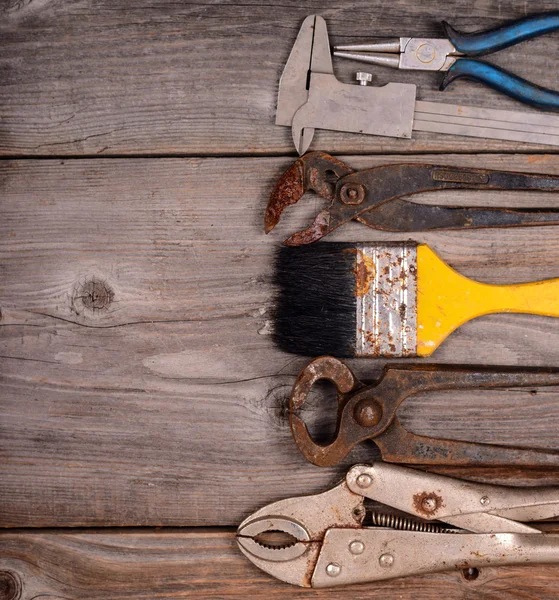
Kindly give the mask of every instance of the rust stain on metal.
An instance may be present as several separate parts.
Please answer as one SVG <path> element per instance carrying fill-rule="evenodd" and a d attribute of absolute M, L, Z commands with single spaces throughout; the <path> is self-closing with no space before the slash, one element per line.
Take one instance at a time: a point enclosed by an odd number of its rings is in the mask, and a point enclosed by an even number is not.
<path fill-rule="evenodd" d="M 353 388 L 355 381 L 353 374 L 345 364 L 335 358 L 325 356 L 313 360 L 302 370 L 297 379 L 293 388 L 290 398 L 290 416 L 305 403 L 311 388 L 318 380 L 325 379 L 332 381 L 340 392 L 344 393 L 349 391 Z"/>
<path fill-rule="evenodd" d="M 404 320 L 406 316 L 407 312 L 407 306 L 405 303 L 401 303 L 398 310 L 399 310 L 400 316 L 402 320 Z"/>
<path fill-rule="evenodd" d="M 374 281 L 376 273 L 376 268 L 374 260 L 358 249 L 351 249 L 351 251 L 355 251 L 356 257 L 355 267 L 353 271 L 355 275 L 355 293 L 356 297 L 361 297 L 368 294 Z"/>
<path fill-rule="evenodd" d="M 296 233 L 291 236 L 284 241 L 284 244 L 288 246 L 296 246 L 309 244 L 321 238 L 327 232 L 329 225 L 329 220 L 330 218 L 328 213 L 321 212 L 317 216 L 312 224 L 306 229 Z"/>
<path fill-rule="evenodd" d="M 359 205 L 364 201 L 365 197 L 365 190 L 363 186 L 359 184 L 353 185 L 349 184 L 342 187 L 339 193 L 339 196 L 342 203 L 348 205 Z"/>
<path fill-rule="evenodd" d="M 322 152 L 314 152 L 305 155 L 293 163 L 281 176 L 274 187 L 267 205 L 265 216 L 265 230 L 268 234 L 278 223 L 283 212 L 288 206 L 296 204 L 307 191 L 312 190 L 325 199 L 333 200 L 336 181 L 353 170 L 341 161 Z M 323 227 L 329 223 L 329 217 L 322 216 L 321 221 L 322 227 L 317 227 L 316 220 L 311 227 L 312 231 L 305 230 L 306 235 L 301 235 L 296 238 L 292 235 L 291 244 L 286 240 L 287 245 L 300 245 L 312 242 L 321 237 L 327 232 Z"/>
<path fill-rule="evenodd" d="M 266 209 L 265 218 L 265 232 L 268 233 L 273 229 L 278 222 L 282 213 L 286 207 L 297 203 L 304 193 L 304 173 L 303 166 L 299 160 L 298 160 L 280 177 L 271 195 Z"/>
<path fill-rule="evenodd" d="M 444 506 L 443 499 L 442 497 L 434 492 L 424 492 L 413 495 L 413 505 L 417 512 L 421 514 L 430 516 L 436 513 L 440 508 Z"/>

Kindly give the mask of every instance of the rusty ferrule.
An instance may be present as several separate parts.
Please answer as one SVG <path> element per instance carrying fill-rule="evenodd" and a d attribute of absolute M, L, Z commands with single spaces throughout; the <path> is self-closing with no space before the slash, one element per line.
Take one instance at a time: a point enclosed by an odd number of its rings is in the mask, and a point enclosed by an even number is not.
<path fill-rule="evenodd" d="M 417 355 L 417 247 L 416 243 L 392 244 L 361 245 L 356 254 L 356 356 L 371 356 L 404 357 Z"/>

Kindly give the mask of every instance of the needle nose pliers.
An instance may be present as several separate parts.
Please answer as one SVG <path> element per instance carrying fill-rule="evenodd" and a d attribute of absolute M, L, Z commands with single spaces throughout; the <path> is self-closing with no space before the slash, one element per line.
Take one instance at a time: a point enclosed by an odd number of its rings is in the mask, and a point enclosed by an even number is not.
<path fill-rule="evenodd" d="M 447 38 L 435 39 L 406 37 L 370 43 L 346 45 L 334 47 L 334 55 L 363 62 L 401 69 L 442 71 L 446 73 L 439 89 L 443 90 L 453 81 L 460 78 L 466 78 L 479 81 L 492 88 L 519 101 L 540 109 L 559 111 L 559 93 L 555 91 L 530 82 L 495 65 L 471 57 L 486 55 L 520 43 L 555 31 L 559 29 L 559 12 L 550 12 L 526 17 L 487 31 L 468 33 L 457 31 L 444 20 L 442 24 Z"/>

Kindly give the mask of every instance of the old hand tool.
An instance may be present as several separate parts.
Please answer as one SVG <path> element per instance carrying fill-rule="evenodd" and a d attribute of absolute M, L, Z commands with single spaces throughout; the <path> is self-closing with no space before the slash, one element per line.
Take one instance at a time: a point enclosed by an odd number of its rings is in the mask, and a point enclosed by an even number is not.
<path fill-rule="evenodd" d="M 555 145 L 559 145 L 559 117 L 555 115 L 480 108 L 431 102 L 416 101 L 416 86 L 412 84 L 390 83 L 381 87 L 343 84 L 334 75 L 326 24 L 322 16 L 312 15 L 306 18 L 300 30 L 285 67 L 280 81 L 276 117 L 276 124 L 291 127 L 294 144 L 299 154 L 307 152 L 317 128 L 411 139 L 412 131 L 422 131 Z"/>
<path fill-rule="evenodd" d="M 418 393 L 441 390 L 550 386 L 559 384 L 559 369 L 536 370 L 532 369 L 489 368 L 476 366 L 414 365 L 388 365 L 379 379 L 374 383 L 366 384 L 358 380 L 346 364 L 333 357 L 323 356 L 313 360 L 302 370 L 295 383 L 290 397 L 289 410 L 290 427 L 297 446 L 305 458 L 317 466 L 330 466 L 338 464 L 356 445 L 366 440 L 373 440 L 378 447 L 384 461 L 422 465 L 511 466 L 559 467 L 559 452 L 527 448 L 519 448 L 433 438 L 414 434 L 403 428 L 398 419 L 397 409 L 405 399 Z M 304 422 L 297 414 L 305 402 L 313 385 L 320 380 L 327 380 L 333 383 L 338 393 L 338 418 L 334 441 L 327 445 L 319 445 L 313 441 Z"/>
<path fill-rule="evenodd" d="M 328 207 L 319 212 L 310 226 L 286 239 L 285 245 L 300 245 L 314 242 L 353 219 L 375 229 L 406 232 L 439 229 L 524 226 L 559 223 L 559 210 L 449 207 L 415 204 L 401 197 L 423 192 L 448 189 L 559 191 L 559 177 L 555 176 L 425 164 L 401 164 L 383 165 L 357 172 L 341 161 L 323 152 L 313 152 L 300 157 L 278 180 L 268 202 L 265 215 L 265 232 L 270 232 L 277 224 L 285 208 L 296 203 L 307 191 L 312 190 L 330 202 Z"/>
<path fill-rule="evenodd" d="M 318 494 L 281 500 L 256 511 L 238 527 L 237 542 L 244 555 L 263 571 L 283 581 L 305 587 L 324 588 L 462 568 L 467 576 L 480 567 L 538 563 L 559 563 L 559 535 L 542 531 L 525 523 L 559 516 L 559 488 L 516 488 L 474 483 L 379 462 L 371 465 L 357 465 L 350 469 L 343 481 L 328 491 Z M 376 511 L 368 514 L 364 499 L 373 500 L 409 514 L 411 518 Z M 283 545 L 272 545 L 265 541 L 266 532 L 284 532 L 286 541 Z"/>
<path fill-rule="evenodd" d="M 439 88 L 443 90 L 453 81 L 459 78 L 467 78 L 479 81 L 494 89 L 526 104 L 542 109 L 559 111 L 559 93 L 549 89 L 536 85 L 501 68 L 486 62 L 466 57 L 486 55 L 559 29 L 559 11 L 525 17 L 491 30 L 472 33 L 459 32 L 450 26 L 445 20 L 442 24 L 447 38 L 441 39 L 417 38 L 406 37 L 369 43 L 338 46 L 334 47 L 334 55 L 367 63 L 401 69 L 440 71 L 447 72 Z"/>
<path fill-rule="evenodd" d="M 452 332 L 465 323 L 480 316 L 498 313 L 519 313 L 559 317 L 559 278 L 518 284 L 488 284 L 469 279 L 453 269 L 427 245 L 410 242 L 336 243 L 325 242 L 296 248 L 284 246 L 277 249 L 274 272 L 276 298 L 274 314 L 274 341 L 281 349 L 292 353 L 313 356 L 329 354 L 339 357 L 395 357 L 430 356 Z"/>

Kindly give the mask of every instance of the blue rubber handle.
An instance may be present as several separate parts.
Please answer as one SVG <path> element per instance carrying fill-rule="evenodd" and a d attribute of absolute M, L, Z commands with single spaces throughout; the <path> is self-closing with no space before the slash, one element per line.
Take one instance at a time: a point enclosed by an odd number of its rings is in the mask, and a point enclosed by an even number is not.
<path fill-rule="evenodd" d="M 559 30 L 559 12 L 549 12 L 523 18 L 487 31 L 468 33 L 459 32 L 453 28 L 444 20 L 442 24 L 447 37 L 458 51 L 469 56 L 476 56 L 494 52 L 536 37 Z"/>
<path fill-rule="evenodd" d="M 552 111 L 559 111 L 559 93 L 532 83 L 501 68 L 483 61 L 473 59 L 459 58 L 449 69 L 440 87 L 441 90 L 445 89 L 451 82 L 459 78 L 466 78 L 479 81 L 494 89 L 519 101 L 537 108 Z"/>

